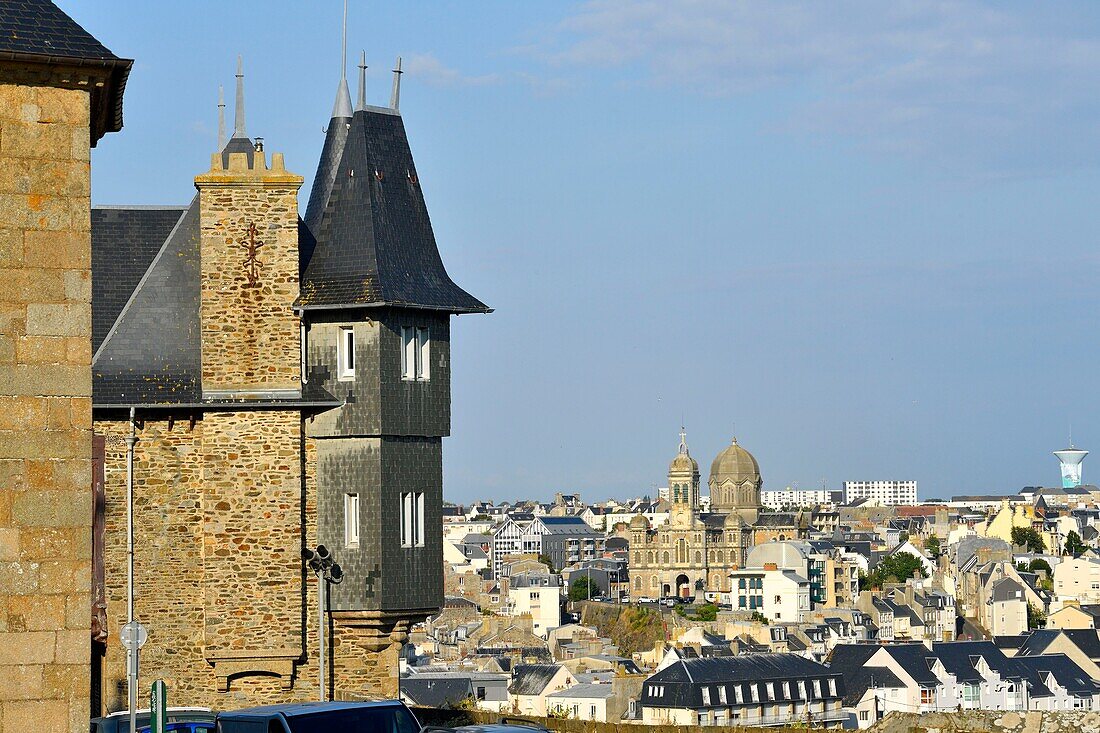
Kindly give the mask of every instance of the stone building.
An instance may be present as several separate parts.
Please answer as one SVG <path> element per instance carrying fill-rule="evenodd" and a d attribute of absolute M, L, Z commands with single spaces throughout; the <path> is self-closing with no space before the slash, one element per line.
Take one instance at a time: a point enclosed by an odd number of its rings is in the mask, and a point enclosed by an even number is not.
<path fill-rule="evenodd" d="M 756 459 L 735 440 L 713 460 L 709 478 L 710 512 L 701 511 L 699 463 L 689 453 L 685 433 L 681 432 L 679 450 L 669 465 L 668 482 L 671 507 L 669 522 L 653 529 L 645 516 L 635 516 L 630 523 L 630 572 L 633 596 L 665 597 L 674 596 L 716 600 L 718 593 L 730 591 L 729 572 L 745 564 L 747 553 L 754 545 L 774 540 L 794 539 L 805 534 L 795 514 L 761 512 L 760 490 L 763 482 Z"/>
<path fill-rule="evenodd" d="M 324 672 L 331 695 L 340 698 L 397 694 L 398 655 L 409 628 L 442 606 L 442 442 L 450 427 L 450 315 L 490 310 L 451 281 L 440 258 L 397 102 L 397 78 L 390 107 L 367 106 L 362 66 L 356 108 L 342 78 L 305 215 L 299 216 L 297 197 L 303 179 L 246 132 L 243 75 L 239 61 L 234 132 L 194 181 L 198 194 L 184 207 L 98 207 L 92 214 L 93 427 L 102 447 L 104 542 L 93 550 L 103 559 L 107 640 L 93 654 L 93 684 L 102 688 L 105 709 L 125 707 L 125 660 L 116 635 L 126 616 L 126 508 L 128 436 L 133 435 L 136 617 L 150 630 L 142 655 L 140 689 L 163 677 L 177 700 L 223 708 L 275 700 L 314 699 L 318 685 L 317 578 L 302 562 L 303 550 L 324 543 L 344 570 L 344 583 L 330 587 L 325 625 L 330 652 Z"/>
<path fill-rule="evenodd" d="M 90 335 L 91 314 L 90 151 L 106 133 L 121 130 L 123 91 L 133 61 L 119 58 L 48 0 L 7 0 L 0 11 L 0 730 L 88 731 L 89 713 L 88 665 L 93 619 L 91 580 L 92 393 Z"/>

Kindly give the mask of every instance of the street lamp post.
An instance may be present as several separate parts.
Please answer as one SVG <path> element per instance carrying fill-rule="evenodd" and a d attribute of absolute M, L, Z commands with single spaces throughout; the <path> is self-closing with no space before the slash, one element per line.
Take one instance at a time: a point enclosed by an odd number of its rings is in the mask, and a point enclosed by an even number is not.
<path fill-rule="evenodd" d="M 325 647 L 326 633 L 325 623 L 326 591 L 328 583 L 339 584 L 343 579 L 343 574 L 340 565 L 334 561 L 330 551 L 323 545 L 318 545 L 314 551 L 307 548 L 303 550 L 303 558 L 310 569 L 318 578 L 319 680 L 319 688 L 320 700 L 327 701 L 326 690 L 326 662 Z"/>

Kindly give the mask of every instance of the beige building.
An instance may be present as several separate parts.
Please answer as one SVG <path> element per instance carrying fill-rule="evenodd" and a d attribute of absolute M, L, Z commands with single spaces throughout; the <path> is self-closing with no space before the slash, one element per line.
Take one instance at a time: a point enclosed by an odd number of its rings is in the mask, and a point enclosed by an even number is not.
<path fill-rule="evenodd" d="M 1056 565 L 1053 572 L 1053 587 L 1056 597 L 1061 600 L 1074 600 L 1084 603 L 1095 603 L 1100 601 L 1100 560 L 1093 558 L 1083 557 L 1071 558 L 1067 557 Z"/>
<path fill-rule="evenodd" d="M 762 480 L 757 460 L 735 440 L 712 461 L 709 483 L 711 503 L 709 513 L 700 509 L 700 476 L 698 464 L 690 455 L 685 434 L 681 431 L 679 451 L 670 464 L 668 475 L 669 497 L 672 506 L 668 523 L 654 529 L 644 516 L 635 516 L 630 523 L 630 558 L 631 590 L 634 597 L 692 597 L 716 600 L 718 593 L 730 591 L 729 575 L 732 570 L 744 566 L 748 550 L 756 544 L 773 540 L 795 539 L 800 533 L 795 515 L 784 513 L 761 513 L 760 493 Z"/>

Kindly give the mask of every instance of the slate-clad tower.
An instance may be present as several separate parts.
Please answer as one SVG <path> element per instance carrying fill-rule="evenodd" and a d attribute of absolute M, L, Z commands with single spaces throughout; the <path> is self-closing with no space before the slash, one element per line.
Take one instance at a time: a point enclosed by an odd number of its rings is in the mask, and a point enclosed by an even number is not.
<path fill-rule="evenodd" d="M 315 578 L 302 563 L 302 550 L 325 543 L 345 570 L 345 581 L 330 595 L 328 689 L 338 698 L 397 695 L 397 654 L 411 624 L 438 610 L 442 602 L 441 552 L 442 438 L 449 433 L 449 316 L 489 310 L 450 281 L 440 260 L 399 113 L 393 109 L 351 105 L 345 82 L 340 85 L 305 219 L 298 218 L 296 194 L 302 180 L 245 134 L 242 72 L 238 66 L 237 112 L 233 135 L 194 182 L 199 194 L 186 207 L 97 207 L 92 214 L 93 418 L 104 449 L 94 468 L 104 476 L 103 541 L 92 549 L 104 564 L 107 641 L 99 667 L 106 708 L 118 709 L 123 656 L 114 639 L 125 616 L 125 549 L 126 439 L 132 428 L 138 433 L 134 453 L 136 615 L 151 631 L 142 653 L 140 688 L 161 677 L 181 699 L 218 708 L 314 698 L 319 673 Z"/>
<path fill-rule="evenodd" d="M 347 577 L 331 594 L 337 644 L 373 651 L 397 649 L 392 642 L 403 640 L 409 625 L 438 610 L 443 598 L 441 557 L 442 440 L 450 431 L 450 315 L 489 312 L 487 307 L 451 282 L 440 258 L 399 110 L 365 105 L 361 65 L 359 102 L 350 119 L 342 117 L 339 97 L 330 123 L 306 217 L 315 245 L 304 259 L 299 305 L 307 337 L 307 379 L 344 402 L 343 407 L 319 415 L 306 425 L 317 449 L 319 540 L 335 550 Z M 334 684 L 353 693 L 373 687 L 362 671 L 342 664 L 337 659 Z"/>

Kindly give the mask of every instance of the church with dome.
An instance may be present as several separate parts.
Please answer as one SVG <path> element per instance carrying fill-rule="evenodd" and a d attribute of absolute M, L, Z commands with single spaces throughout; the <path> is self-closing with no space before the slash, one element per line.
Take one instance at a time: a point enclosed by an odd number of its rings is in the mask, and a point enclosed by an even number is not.
<path fill-rule="evenodd" d="M 653 529 L 645 516 L 634 517 L 629 526 L 631 588 L 634 596 L 663 597 L 677 596 L 714 599 L 714 594 L 730 591 L 729 572 L 744 566 L 749 549 L 758 544 L 799 538 L 805 534 L 804 519 L 795 514 L 762 511 L 760 492 L 763 483 L 756 458 L 734 439 L 712 462 L 708 484 L 710 492 L 710 511 L 702 512 L 700 498 L 700 473 L 697 461 L 690 455 L 685 433 L 681 430 L 679 450 L 669 465 L 668 488 L 671 505 L 669 522 Z"/>

